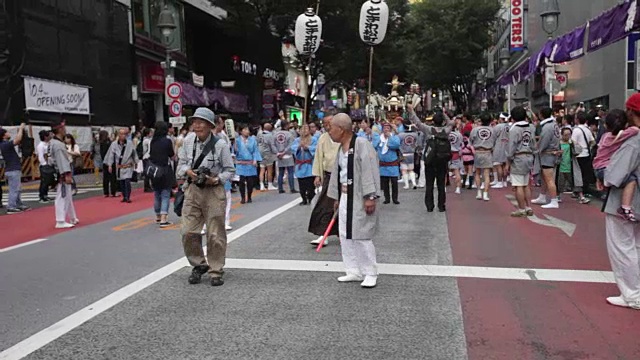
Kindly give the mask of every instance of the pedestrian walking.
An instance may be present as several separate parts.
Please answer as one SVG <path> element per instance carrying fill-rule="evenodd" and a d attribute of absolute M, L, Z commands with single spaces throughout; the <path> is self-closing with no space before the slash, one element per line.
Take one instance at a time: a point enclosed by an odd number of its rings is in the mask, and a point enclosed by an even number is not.
<path fill-rule="evenodd" d="M 105 130 L 101 130 L 99 133 L 99 139 L 100 155 L 103 160 L 102 165 L 102 173 L 103 193 L 106 198 L 110 196 L 115 197 L 118 190 L 117 187 L 116 173 L 109 171 L 109 167 L 114 167 L 114 163 L 108 163 L 107 156 L 111 145 L 111 141 L 109 133 Z"/>
<path fill-rule="evenodd" d="M 168 131 L 168 126 L 166 122 L 162 121 L 155 122 L 155 130 L 152 138 L 149 142 L 149 150 L 145 172 L 145 181 L 148 179 L 153 189 L 154 195 L 154 210 L 156 217 L 156 222 L 161 229 L 167 227 L 172 224 L 168 220 L 168 213 L 172 186 L 173 186 L 172 168 L 171 163 L 175 157 L 173 142 L 167 137 Z"/>
<path fill-rule="evenodd" d="M 317 140 L 310 134 L 309 125 L 305 124 L 300 129 L 300 136 L 293 141 L 292 148 L 295 159 L 295 174 L 298 180 L 300 193 L 302 200 L 301 205 L 309 205 L 315 195 L 314 178 L 312 174 L 313 162 L 317 144 Z"/>
<path fill-rule="evenodd" d="M 31 209 L 22 203 L 21 196 L 21 189 L 22 167 L 21 160 L 15 148 L 16 146 L 20 145 L 24 134 L 25 125 L 23 122 L 18 129 L 16 136 L 12 140 L 11 136 L 6 129 L 0 127 L 0 151 L 5 163 L 5 176 L 8 187 L 8 195 L 7 214 L 16 214 Z"/>
<path fill-rule="evenodd" d="M 227 241 L 225 226 L 225 219 L 226 197 L 224 185 L 233 175 L 235 170 L 228 144 L 214 135 L 212 131 L 216 125 L 216 118 L 214 112 L 206 108 L 198 108 L 191 118 L 195 135 L 192 140 L 187 137 L 183 144 L 182 151 L 185 156 L 180 156 L 178 168 L 178 177 L 187 176 L 187 182 L 184 186 L 184 206 L 182 212 L 182 240 L 184 252 L 189 262 L 193 267 L 191 275 L 188 280 L 190 284 L 200 283 L 202 275 L 208 272 L 211 277 L 211 286 L 219 286 L 224 284 L 223 278 Z M 201 231 L 206 223 L 207 256 L 203 253 Z"/>
<path fill-rule="evenodd" d="M 123 196 L 122 203 L 131 203 L 131 179 L 132 179 L 135 166 L 138 160 L 133 141 L 127 139 L 128 133 L 128 129 L 120 129 L 119 132 L 118 139 L 112 143 L 107 154 L 107 163 L 115 165 L 109 165 L 108 172 L 114 172 L 119 183 Z"/>

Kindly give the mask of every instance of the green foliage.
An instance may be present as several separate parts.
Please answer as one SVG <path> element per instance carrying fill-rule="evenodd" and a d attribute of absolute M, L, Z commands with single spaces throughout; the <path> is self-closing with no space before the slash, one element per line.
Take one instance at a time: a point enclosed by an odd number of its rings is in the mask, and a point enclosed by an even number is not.
<path fill-rule="evenodd" d="M 484 52 L 491 44 L 491 29 L 500 8 L 500 0 L 424 0 L 413 4 L 407 22 L 406 36 L 402 40 L 407 55 L 409 72 L 412 77 L 426 88 L 437 88 L 449 90 L 456 101 L 464 108 L 477 70 L 486 65 Z"/>

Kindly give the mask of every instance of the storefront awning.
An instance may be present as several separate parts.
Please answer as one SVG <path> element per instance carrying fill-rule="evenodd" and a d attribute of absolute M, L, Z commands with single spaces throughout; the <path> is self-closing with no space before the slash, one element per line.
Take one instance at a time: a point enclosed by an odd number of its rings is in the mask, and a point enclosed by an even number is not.
<path fill-rule="evenodd" d="M 228 111 L 232 113 L 248 113 L 248 97 L 245 95 L 235 93 L 225 90 L 220 89 L 198 88 L 191 84 L 181 82 L 183 90 L 181 98 L 183 105 L 192 106 L 201 106 L 208 107 L 217 102 Z"/>

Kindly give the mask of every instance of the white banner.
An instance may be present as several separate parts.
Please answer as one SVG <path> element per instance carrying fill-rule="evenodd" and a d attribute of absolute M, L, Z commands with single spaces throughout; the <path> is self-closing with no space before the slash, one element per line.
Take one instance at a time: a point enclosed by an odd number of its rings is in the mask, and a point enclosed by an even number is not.
<path fill-rule="evenodd" d="M 70 84 L 40 79 L 24 77 L 24 88 L 26 110 L 61 113 L 90 115 L 90 109 L 89 88 Z"/>
<path fill-rule="evenodd" d="M 88 152 L 92 151 L 93 139 L 92 127 L 85 127 L 67 126 L 66 129 L 67 134 L 73 135 L 76 142 L 82 152 Z M 40 130 L 51 130 L 51 126 L 37 126 L 33 125 L 32 128 L 35 147 L 40 143 L 39 134 Z M 19 126 L 7 126 L 9 127 L 5 127 L 12 138 L 16 137 Z M 29 133 L 29 127 L 28 124 L 25 128 L 25 132 Z"/>

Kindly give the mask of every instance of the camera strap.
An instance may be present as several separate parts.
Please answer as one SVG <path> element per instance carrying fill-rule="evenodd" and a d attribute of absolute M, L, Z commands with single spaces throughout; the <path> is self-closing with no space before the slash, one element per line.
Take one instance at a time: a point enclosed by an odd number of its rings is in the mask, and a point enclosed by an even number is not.
<path fill-rule="evenodd" d="M 216 142 L 220 139 L 213 135 L 211 139 L 205 146 L 202 151 L 202 152 L 192 165 L 192 170 L 197 170 L 200 166 L 204 160 L 207 155 L 214 150 Z M 192 158 L 195 158 L 197 142 L 198 142 L 197 136 L 194 140 Z"/>

